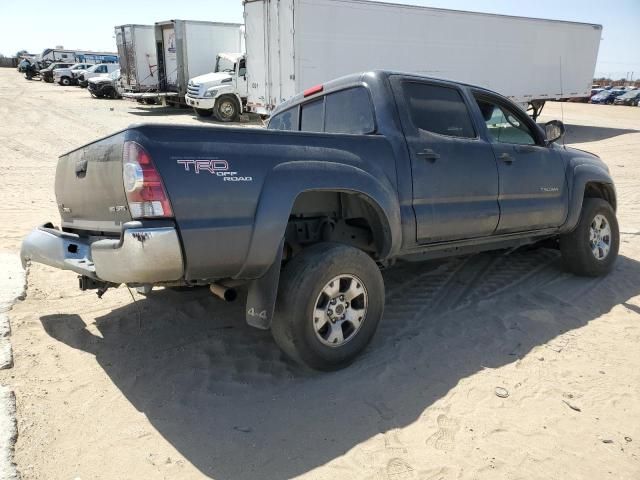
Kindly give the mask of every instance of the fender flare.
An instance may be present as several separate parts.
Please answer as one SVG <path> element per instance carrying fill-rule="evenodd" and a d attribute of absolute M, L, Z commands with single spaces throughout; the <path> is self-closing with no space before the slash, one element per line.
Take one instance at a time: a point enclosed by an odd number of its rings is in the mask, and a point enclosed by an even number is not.
<path fill-rule="evenodd" d="M 606 185 L 613 193 L 614 201 L 616 197 L 615 186 L 609 173 L 604 169 L 594 165 L 586 164 L 576 165 L 573 171 L 571 195 L 569 201 L 569 207 L 567 219 L 561 229 L 561 233 L 570 232 L 575 228 L 580 218 L 585 190 L 588 183 L 596 183 Z M 615 204 L 613 206 L 615 210 Z"/>
<path fill-rule="evenodd" d="M 277 250 L 283 238 L 292 208 L 297 197 L 304 192 L 315 191 L 337 191 L 360 194 L 376 211 L 381 221 L 385 237 L 380 255 L 381 259 L 391 256 L 399 250 L 401 243 L 401 220 L 399 202 L 394 188 L 386 177 L 375 177 L 369 173 L 353 165 L 316 161 L 293 161 L 277 165 L 268 175 L 263 185 L 255 215 L 253 230 L 245 262 L 235 278 L 259 278 L 267 271 L 277 257 Z"/>

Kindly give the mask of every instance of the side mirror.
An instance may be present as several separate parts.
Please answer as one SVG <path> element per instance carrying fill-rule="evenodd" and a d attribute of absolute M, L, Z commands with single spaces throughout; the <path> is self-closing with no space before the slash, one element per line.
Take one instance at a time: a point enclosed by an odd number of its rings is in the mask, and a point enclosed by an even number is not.
<path fill-rule="evenodd" d="M 565 131 L 565 126 L 561 121 L 557 120 L 553 120 L 544 124 L 545 136 L 546 140 L 549 144 L 555 142 L 560 139 L 564 135 Z"/>

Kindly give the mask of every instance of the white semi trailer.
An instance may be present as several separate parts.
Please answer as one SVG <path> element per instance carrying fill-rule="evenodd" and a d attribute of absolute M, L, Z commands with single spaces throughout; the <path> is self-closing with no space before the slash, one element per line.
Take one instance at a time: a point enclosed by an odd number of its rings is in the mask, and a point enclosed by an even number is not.
<path fill-rule="evenodd" d="M 494 90 L 521 104 L 531 106 L 536 117 L 547 99 L 589 96 L 602 30 L 600 25 L 459 11 L 358 0 L 244 0 L 246 39 L 247 94 L 246 109 L 266 116 L 281 102 L 310 87 L 349 73 L 379 69 L 389 69 L 470 83 Z"/>
<path fill-rule="evenodd" d="M 125 92 L 153 92 L 158 90 L 159 86 L 158 65 L 155 36 L 155 25 L 128 25 L 115 26 L 115 34 L 121 72 L 120 83 Z"/>
<path fill-rule="evenodd" d="M 171 20 L 155 23 L 155 40 L 157 56 L 159 87 L 156 92 L 131 92 L 123 94 L 123 97 L 146 101 L 157 100 L 163 101 L 168 104 L 184 104 L 189 78 L 201 75 L 212 71 L 215 66 L 217 55 L 222 52 L 229 52 L 240 51 L 242 44 L 242 37 L 240 33 L 241 24 L 184 20 Z"/>

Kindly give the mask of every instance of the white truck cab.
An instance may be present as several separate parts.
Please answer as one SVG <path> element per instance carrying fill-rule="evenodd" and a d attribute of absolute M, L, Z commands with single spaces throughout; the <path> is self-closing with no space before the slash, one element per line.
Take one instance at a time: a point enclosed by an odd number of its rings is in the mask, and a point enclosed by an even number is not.
<path fill-rule="evenodd" d="M 102 64 L 97 64 L 92 66 L 86 70 L 74 74 L 74 77 L 77 78 L 78 83 L 82 88 L 87 87 L 89 79 L 97 76 L 106 75 L 111 73 L 120 68 L 118 63 L 106 63 Z"/>
<path fill-rule="evenodd" d="M 87 63 L 78 63 L 66 68 L 58 68 L 53 70 L 54 82 L 58 83 L 61 85 L 66 86 L 74 84 L 77 81 L 75 77 L 86 70 L 93 66 L 93 64 Z"/>
<path fill-rule="evenodd" d="M 198 76 L 190 79 L 188 84 L 187 93 L 185 97 L 187 104 L 193 107 L 198 116 L 209 116 L 214 115 L 219 121 L 226 122 L 235 121 L 244 109 L 248 93 L 246 62 L 246 56 L 242 53 L 220 53 L 216 59 L 216 66 L 214 72 Z"/>

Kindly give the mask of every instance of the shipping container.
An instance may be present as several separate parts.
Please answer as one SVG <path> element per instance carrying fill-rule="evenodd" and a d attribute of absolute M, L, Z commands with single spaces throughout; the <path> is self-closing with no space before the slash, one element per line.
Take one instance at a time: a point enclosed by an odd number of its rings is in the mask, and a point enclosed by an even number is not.
<path fill-rule="evenodd" d="M 540 108 L 547 99 L 587 96 L 590 91 L 602 30 L 601 25 L 470 12 L 357 0 L 244 0 L 248 84 L 248 110 L 267 115 L 278 104 L 304 89 L 350 73 L 380 69 L 396 70 L 473 84 L 496 91 L 523 105 L 532 103 Z"/>

